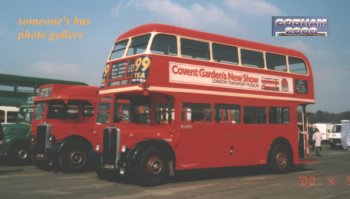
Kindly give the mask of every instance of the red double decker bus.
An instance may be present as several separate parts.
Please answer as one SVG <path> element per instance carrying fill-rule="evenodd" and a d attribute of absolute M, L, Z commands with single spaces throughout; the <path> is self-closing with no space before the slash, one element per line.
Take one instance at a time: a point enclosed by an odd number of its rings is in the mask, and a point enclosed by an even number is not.
<path fill-rule="evenodd" d="M 174 175 L 176 171 L 192 169 L 257 165 L 269 165 L 274 172 L 287 172 L 295 165 L 305 162 L 307 146 L 298 144 L 304 138 L 299 133 L 297 124 L 299 112 L 305 113 L 306 106 L 315 102 L 312 70 L 308 59 L 301 53 L 295 50 L 229 37 L 161 24 L 149 24 L 134 28 L 118 37 L 107 62 L 104 72 L 99 96 L 96 131 L 101 136 L 100 141 L 95 147 L 100 156 L 100 163 L 96 172 L 101 178 L 116 174 L 130 174 L 137 183 L 144 185 L 156 185 L 164 182 L 169 175 Z"/>
<path fill-rule="evenodd" d="M 75 85 L 47 84 L 39 88 L 38 96 L 34 98 L 34 116 L 32 122 L 32 157 L 35 164 L 40 168 L 46 168 L 50 166 L 57 166 L 65 172 L 77 172 L 87 167 L 90 158 L 90 163 L 94 158 L 94 151 L 92 146 L 96 145 L 96 140 L 93 128 L 96 120 L 94 110 L 97 103 L 98 87 Z"/>

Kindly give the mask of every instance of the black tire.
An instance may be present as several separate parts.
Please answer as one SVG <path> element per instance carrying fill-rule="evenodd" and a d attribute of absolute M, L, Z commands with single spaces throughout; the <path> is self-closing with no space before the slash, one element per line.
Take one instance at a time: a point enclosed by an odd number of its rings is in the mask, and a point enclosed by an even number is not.
<path fill-rule="evenodd" d="M 274 173 L 284 173 L 289 172 L 292 168 L 292 156 L 289 147 L 287 147 L 287 145 L 281 143 L 277 143 L 279 144 L 274 145 L 269 155 L 269 162 L 268 160 L 270 170 Z"/>
<path fill-rule="evenodd" d="M 165 183 L 167 181 L 169 172 L 168 163 L 168 159 L 165 154 L 165 153 L 160 150 L 160 149 L 153 147 L 145 150 L 140 156 L 133 164 L 133 178 L 136 183 L 143 186 L 153 186 Z"/>
<path fill-rule="evenodd" d="M 87 166 L 88 162 L 88 148 L 86 145 L 79 143 L 68 143 L 59 155 L 58 160 L 58 166 L 61 168 L 63 172 L 70 173 L 83 171 Z"/>
<path fill-rule="evenodd" d="M 15 145 L 14 146 L 10 152 L 9 160 L 14 164 L 23 164 L 28 163 L 31 157 L 30 153 L 29 148 L 26 144 L 23 143 L 19 143 Z"/>

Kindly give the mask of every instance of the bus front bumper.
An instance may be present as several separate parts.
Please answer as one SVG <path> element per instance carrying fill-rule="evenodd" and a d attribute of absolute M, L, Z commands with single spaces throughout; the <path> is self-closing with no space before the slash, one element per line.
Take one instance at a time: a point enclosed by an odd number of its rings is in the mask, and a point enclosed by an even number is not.
<path fill-rule="evenodd" d="M 121 153 L 118 160 L 116 159 L 112 160 L 106 160 L 106 156 L 105 159 L 102 154 L 99 154 L 98 157 L 97 172 L 111 173 L 123 176 L 128 174 L 131 168 L 130 163 L 130 161 L 127 161 L 125 153 Z"/>
<path fill-rule="evenodd" d="M 58 160 L 59 150 L 61 146 L 61 143 L 59 142 L 57 143 L 51 144 L 50 146 L 43 148 L 44 147 L 39 147 L 36 145 L 31 145 L 30 151 L 31 151 L 33 161 L 39 163 L 48 163 L 50 167 L 51 166 L 56 165 Z"/>

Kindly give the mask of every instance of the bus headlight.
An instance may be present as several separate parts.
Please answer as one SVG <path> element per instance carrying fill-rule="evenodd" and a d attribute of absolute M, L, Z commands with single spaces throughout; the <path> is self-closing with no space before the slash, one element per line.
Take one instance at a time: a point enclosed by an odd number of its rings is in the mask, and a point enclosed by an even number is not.
<path fill-rule="evenodd" d="M 50 135 L 48 139 L 51 143 L 55 142 L 55 136 L 54 135 Z"/>
<path fill-rule="evenodd" d="M 36 136 L 32 135 L 31 138 L 31 142 L 34 143 L 36 142 Z"/>
<path fill-rule="evenodd" d="M 121 176 L 125 175 L 125 169 L 124 168 L 120 168 L 119 171 L 120 175 L 123 175 Z"/>
<path fill-rule="evenodd" d="M 101 150 L 100 145 L 98 143 L 95 147 L 95 151 L 98 152 Z"/>
<path fill-rule="evenodd" d="M 122 145 L 121 152 L 124 153 L 128 150 L 127 149 L 126 145 Z"/>

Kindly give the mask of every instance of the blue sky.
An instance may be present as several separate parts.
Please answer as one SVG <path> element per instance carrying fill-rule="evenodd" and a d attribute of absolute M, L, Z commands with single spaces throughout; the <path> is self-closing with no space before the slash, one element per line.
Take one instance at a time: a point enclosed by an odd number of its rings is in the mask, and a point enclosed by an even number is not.
<path fill-rule="evenodd" d="M 332 112 L 350 111 L 350 66 L 349 62 L 350 52 L 350 29 L 348 21 L 350 17 L 350 1 L 344 0 L 329 1 L 325 0 L 297 0 L 289 1 L 267 0 L 132 0 L 105 0 L 101 1 L 89 0 L 48 0 L 44 1 L 38 0 L 1 0 L 0 11 L 0 73 L 24 75 L 82 81 L 92 85 L 98 85 L 100 81 L 105 62 L 116 37 L 131 28 L 141 24 L 150 23 L 163 23 L 175 25 L 256 41 L 297 49 L 303 52 L 309 59 L 313 68 L 316 93 L 316 104 L 308 109 L 314 111 L 320 110 Z M 330 32 L 329 37 L 271 37 L 271 16 L 323 16 L 329 18 Z M 18 41 L 18 33 L 26 30 L 33 32 L 61 32 L 65 30 L 84 33 L 82 40 L 57 40 L 51 43 L 48 39 L 40 40 L 35 39 Z M 82 26 L 69 25 L 53 26 L 18 26 L 18 19 L 33 18 L 62 18 L 66 16 L 72 22 L 75 16 L 81 19 L 90 19 L 90 25 Z"/>

